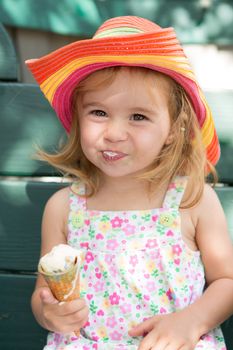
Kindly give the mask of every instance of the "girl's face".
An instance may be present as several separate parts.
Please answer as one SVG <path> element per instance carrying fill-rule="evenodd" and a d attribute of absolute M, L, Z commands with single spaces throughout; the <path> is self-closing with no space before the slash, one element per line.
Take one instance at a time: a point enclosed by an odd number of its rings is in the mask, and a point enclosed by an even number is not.
<path fill-rule="evenodd" d="M 160 152 L 164 144 L 170 143 L 170 120 L 168 108 L 167 97 L 165 91 L 166 87 L 165 83 L 156 82 L 156 76 L 144 78 L 143 73 L 133 73 L 126 69 L 122 69 L 117 74 L 115 79 L 111 84 L 93 91 L 84 93 L 79 105 L 79 114 L 80 136 L 82 149 L 87 159 L 92 163 L 107 177 L 128 177 L 138 175 L 145 172 L 146 168 L 151 165 Z"/>

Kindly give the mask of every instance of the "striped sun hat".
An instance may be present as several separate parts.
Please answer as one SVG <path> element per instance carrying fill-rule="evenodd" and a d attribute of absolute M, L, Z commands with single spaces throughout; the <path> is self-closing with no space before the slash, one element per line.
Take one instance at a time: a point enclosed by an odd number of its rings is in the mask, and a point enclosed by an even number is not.
<path fill-rule="evenodd" d="M 72 93 L 79 82 L 92 73 L 98 70 L 109 67 L 118 66 L 134 66 L 143 67 L 162 72 L 177 81 L 185 90 L 190 99 L 198 119 L 202 134 L 203 142 L 206 148 L 208 160 L 213 164 L 216 164 L 220 155 L 220 149 L 212 115 L 210 109 L 202 92 L 196 80 L 195 76 L 184 52 L 177 38 L 173 28 L 162 28 L 149 20 L 133 16 L 123 16 L 110 19 L 103 23 L 91 39 L 76 41 L 38 59 L 31 59 L 26 61 L 26 63 L 47 99 L 53 107 L 67 132 L 70 131 L 72 116 Z"/>

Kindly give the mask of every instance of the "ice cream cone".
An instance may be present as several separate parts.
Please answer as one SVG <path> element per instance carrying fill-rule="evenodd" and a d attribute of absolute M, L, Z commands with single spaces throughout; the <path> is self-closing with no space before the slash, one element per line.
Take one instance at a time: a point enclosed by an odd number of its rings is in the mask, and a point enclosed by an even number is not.
<path fill-rule="evenodd" d="M 43 275 L 51 290 L 55 298 L 59 301 L 70 301 L 76 299 L 80 297 L 79 286 L 79 274 L 77 261 L 68 271 L 61 273 L 53 273 L 49 274 L 43 271 L 42 267 L 39 265 L 38 269 L 41 274 Z"/>
<path fill-rule="evenodd" d="M 51 273 L 45 272 L 41 264 L 39 262 L 38 269 L 39 273 L 44 277 L 47 283 L 55 298 L 60 302 L 64 302 L 71 301 L 80 297 L 79 278 L 80 262 L 77 257 L 75 260 L 68 270 L 64 272 L 55 272 Z M 76 336 L 80 335 L 80 331 L 75 331 Z"/>

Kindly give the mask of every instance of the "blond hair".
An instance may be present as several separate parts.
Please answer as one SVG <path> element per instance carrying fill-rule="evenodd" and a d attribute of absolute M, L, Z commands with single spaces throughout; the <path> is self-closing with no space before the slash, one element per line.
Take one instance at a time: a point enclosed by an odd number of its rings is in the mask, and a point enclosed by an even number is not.
<path fill-rule="evenodd" d="M 166 75 L 146 68 L 136 67 L 110 67 L 93 73 L 79 83 L 73 93 L 72 105 L 73 115 L 71 127 L 71 131 L 67 138 L 66 142 L 61 146 L 55 154 L 49 154 L 39 149 L 38 155 L 39 159 L 47 162 L 59 170 L 64 174 L 80 180 L 86 185 L 89 197 L 98 191 L 101 174 L 99 170 L 85 156 L 80 145 L 79 120 L 78 116 L 79 112 L 78 106 L 83 96 L 86 92 L 90 92 L 112 83 L 119 71 L 128 70 L 132 75 L 136 74 L 140 74 L 144 81 L 148 82 L 150 87 L 152 81 L 159 86 L 166 87 L 164 90 L 166 94 L 171 123 L 172 142 L 164 146 L 158 156 L 140 178 L 148 181 L 153 186 L 159 187 L 167 184 L 176 176 L 189 176 L 187 198 L 184 207 L 189 207 L 195 205 L 199 200 L 202 194 L 207 173 L 212 173 L 214 182 L 218 181 L 215 169 L 207 160 L 206 153 L 202 140 L 201 132 L 196 115 L 184 89 L 172 79 Z"/>

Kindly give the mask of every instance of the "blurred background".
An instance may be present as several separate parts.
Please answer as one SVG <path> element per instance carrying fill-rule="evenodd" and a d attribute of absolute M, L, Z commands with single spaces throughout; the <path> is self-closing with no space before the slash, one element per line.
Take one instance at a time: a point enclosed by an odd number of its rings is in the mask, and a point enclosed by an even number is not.
<path fill-rule="evenodd" d="M 184 47 L 198 78 L 200 84 L 204 90 L 221 89 L 233 89 L 233 0 L 58 0 L 0 0 L 0 22 L 2 22 L 12 38 L 16 49 L 19 61 L 19 74 L 21 82 L 33 82 L 33 78 L 27 70 L 24 64 L 25 59 L 39 57 L 55 49 L 78 39 L 91 37 L 102 22 L 111 17 L 125 15 L 133 15 L 145 17 L 164 27 L 173 26 Z"/>
<path fill-rule="evenodd" d="M 233 103 L 233 0 L 0 0 L 0 222 L 0 349 L 9 350 L 42 350 L 47 334 L 36 322 L 30 309 L 30 299 L 34 286 L 40 250 L 40 230 L 42 214 L 46 201 L 56 190 L 67 185 L 56 170 L 35 159 L 35 144 L 54 153 L 54 147 L 64 135 L 64 131 L 50 106 L 24 64 L 25 59 L 41 57 L 55 49 L 79 39 L 90 38 L 105 20 L 114 16 L 133 15 L 148 18 L 162 27 L 174 27 L 195 72 L 212 110 L 221 146 L 221 157 L 217 167 L 219 175 L 219 182 L 216 189 L 226 215 L 233 243 L 233 123 L 232 119 Z M 233 317 L 222 325 L 228 350 L 233 350 Z"/>

